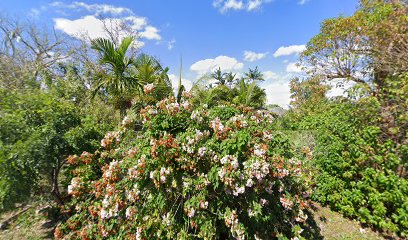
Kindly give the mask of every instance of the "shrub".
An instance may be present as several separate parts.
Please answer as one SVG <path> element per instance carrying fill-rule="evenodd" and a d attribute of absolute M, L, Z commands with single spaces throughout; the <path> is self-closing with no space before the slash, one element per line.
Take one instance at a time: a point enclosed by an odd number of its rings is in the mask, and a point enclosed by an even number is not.
<path fill-rule="evenodd" d="M 216 238 L 263 239 L 294 237 L 301 237 L 303 225 L 307 217 L 306 212 L 309 205 L 303 196 L 308 194 L 302 176 L 302 168 L 301 159 L 293 157 L 293 152 L 289 145 L 279 148 L 274 145 L 278 142 L 285 142 L 285 136 L 271 130 L 272 115 L 265 111 L 256 111 L 249 109 L 227 111 L 235 113 L 228 119 L 221 120 L 219 116 L 213 116 L 220 109 L 210 110 L 205 107 L 192 106 L 185 97 L 179 105 L 172 97 L 159 102 L 156 106 L 148 106 L 141 110 L 144 126 L 142 132 L 135 132 L 132 121 L 126 118 L 118 131 L 108 133 L 101 142 L 101 148 L 92 154 L 85 152 L 80 156 L 73 155 L 68 158 L 74 176 L 68 189 L 73 198 L 66 210 L 71 217 L 56 229 L 55 234 L 57 238 L 110 239 L 212 239 Z"/>
<path fill-rule="evenodd" d="M 77 153 L 86 150 L 91 151 L 98 148 L 99 142 L 93 141 L 104 135 L 100 133 L 102 124 L 96 124 L 91 115 L 86 120 L 76 106 L 72 102 L 61 99 L 56 99 L 53 95 L 34 91 L 30 93 L 23 94 L 15 92 L 8 93 L 1 91 L 0 106 L 0 155 L 0 211 L 10 209 L 16 204 L 29 199 L 33 192 L 50 193 L 54 183 L 58 183 L 59 171 L 64 164 L 64 159 L 71 153 Z"/>
<path fill-rule="evenodd" d="M 384 138 L 383 132 L 380 127 L 379 116 L 380 107 L 377 101 L 369 97 L 356 102 L 330 103 L 325 111 L 314 113 L 303 118 L 295 125 L 301 129 L 314 130 L 317 143 L 313 156 L 318 172 L 314 178 L 316 188 L 312 197 L 319 202 L 330 205 L 334 209 L 341 212 L 346 216 L 357 219 L 362 223 L 372 226 L 389 233 L 396 233 L 403 237 L 408 235 L 408 211 L 407 207 L 408 197 L 408 181 L 400 172 L 401 166 L 406 165 L 403 146 L 390 139 Z"/>

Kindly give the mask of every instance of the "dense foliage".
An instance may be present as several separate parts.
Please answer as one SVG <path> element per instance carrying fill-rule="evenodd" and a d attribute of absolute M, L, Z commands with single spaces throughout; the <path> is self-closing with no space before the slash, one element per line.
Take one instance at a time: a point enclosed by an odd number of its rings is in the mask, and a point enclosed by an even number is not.
<path fill-rule="evenodd" d="M 313 195 L 313 199 L 330 206 L 350 217 L 356 218 L 361 222 L 389 232 L 396 232 L 406 237 L 408 227 L 407 223 L 408 211 L 407 207 L 408 183 L 405 175 L 401 175 L 401 166 L 406 167 L 407 152 L 406 145 L 395 146 L 390 139 L 381 139 L 382 132 L 377 123 L 379 106 L 372 102 L 363 102 L 356 103 L 329 103 L 323 111 L 305 117 L 294 124 L 298 130 L 313 130 L 315 134 L 316 146 L 313 150 L 314 159 L 318 171 L 315 177 L 316 188 Z"/>
<path fill-rule="evenodd" d="M 170 239 L 221 238 L 232 237 L 238 239 L 249 239 L 279 237 L 300 237 L 303 224 L 307 218 L 306 212 L 308 204 L 304 197 L 308 195 L 302 176 L 302 156 L 296 156 L 284 135 L 269 128 L 275 119 L 270 113 L 249 108 L 223 107 L 209 109 L 205 106 L 198 107 L 190 104 L 188 97 L 183 97 L 179 105 L 173 98 L 162 100 L 155 106 L 148 106 L 140 111 L 143 118 L 143 131 L 135 133 L 133 120 L 126 118 L 118 131 L 108 133 L 101 142 L 101 148 L 93 153 L 84 153 L 80 156 L 70 156 L 69 161 L 73 168 L 74 177 L 68 189 L 72 197 L 69 211 L 72 215 L 67 222 L 56 230 L 56 236 L 71 239 L 86 238 Z"/>
<path fill-rule="evenodd" d="M 295 79 L 291 82 L 292 98 L 292 105 L 296 107 L 287 118 L 286 124 L 292 129 L 313 131 L 316 142 L 314 157 L 318 173 L 315 177 L 316 190 L 313 195 L 315 200 L 328 204 L 348 217 L 356 218 L 361 222 L 389 233 L 396 233 L 403 238 L 408 236 L 408 215 L 407 146 L 407 113 L 408 85 L 406 71 L 406 52 L 402 53 L 407 46 L 407 5 L 398 1 L 387 2 L 381 1 L 362 1 L 362 7 L 352 16 L 329 19 L 323 22 L 321 32 L 311 39 L 302 55 L 302 62 L 311 76 L 303 80 Z M 333 80 L 343 83 L 354 82 L 354 86 L 348 90 L 347 96 L 334 99 L 326 99 L 328 82 Z"/>
<path fill-rule="evenodd" d="M 0 101 L 1 114 L 0 123 L 0 144 L 1 148 L 0 169 L 1 174 L 0 183 L 0 209 L 8 208 L 28 198 L 33 191 L 51 192 L 54 184 L 58 177 L 58 172 L 64 163 L 67 156 L 73 152 L 92 151 L 99 145 L 95 140 L 99 139 L 105 129 L 99 129 L 92 118 L 82 116 L 78 108 L 71 102 L 56 98 L 49 94 L 36 91 L 32 93 L 21 94 L 14 92 L 8 92 L 2 91 Z M 55 188 L 55 197 L 59 197 L 58 188 Z"/>

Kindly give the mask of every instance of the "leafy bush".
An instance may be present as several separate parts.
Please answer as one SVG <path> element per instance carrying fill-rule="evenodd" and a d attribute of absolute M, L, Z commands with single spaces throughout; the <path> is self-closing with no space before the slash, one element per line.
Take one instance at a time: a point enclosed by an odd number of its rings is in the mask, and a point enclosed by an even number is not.
<path fill-rule="evenodd" d="M 305 116 L 293 125 L 300 129 L 314 130 L 317 145 L 313 152 L 314 157 L 319 173 L 315 175 L 316 190 L 313 195 L 314 200 L 327 204 L 349 217 L 355 218 L 364 223 L 385 231 L 397 233 L 402 237 L 406 237 L 408 233 L 408 181 L 401 173 L 401 167 L 407 164 L 403 146 L 388 138 L 383 138 L 384 134 L 379 120 L 381 108 L 377 100 L 372 97 L 365 97 L 355 103 L 349 102 L 335 102 L 328 104 L 324 110 Z"/>
<path fill-rule="evenodd" d="M 95 150 L 100 144 L 92 140 L 101 138 L 101 125 L 96 124 L 91 117 L 85 120 L 76 106 L 70 102 L 54 98 L 51 94 L 37 92 L 22 94 L 14 92 L 8 93 L 2 91 L 2 97 L 0 101 L 0 147 L 0 210 L 10 209 L 17 203 L 28 199 L 34 191 L 47 192 L 51 191 L 53 180 L 57 180 L 58 176 L 54 170 L 60 169 L 69 153 Z"/>
<path fill-rule="evenodd" d="M 80 156 L 73 155 L 68 158 L 74 176 L 68 189 L 73 198 L 65 211 L 72 216 L 55 230 L 55 237 L 60 238 L 75 239 L 79 238 L 88 239 L 194 239 L 198 238 L 211 239 L 215 238 L 258 239 L 301 237 L 303 224 L 307 218 L 306 212 L 309 205 L 303 196 L 308 194 L 302 176 L 302 159 L 294 157 L 290 145 L 276 146 L 281 142 L 287 142 L 285 136 L 269 129 L 274 116 L 265 111 L 255 111 L 248 108 L 242 109 L 227 108 L 226 112 L 233 113 L 228 119 L 222 120 L 215 113 L 225 114 L 223 110 L 192 106 L 185 97 L 179 104 L 172 98 L 160 101 L 156 106 L 148 106 L 141 110 L 144 124 L 143 131 L 135 133 L 132 121 L 126 117 L 118 131 L 107 133 L 101 144 L 101 148 L 92 154 L 85 152 Z"/>

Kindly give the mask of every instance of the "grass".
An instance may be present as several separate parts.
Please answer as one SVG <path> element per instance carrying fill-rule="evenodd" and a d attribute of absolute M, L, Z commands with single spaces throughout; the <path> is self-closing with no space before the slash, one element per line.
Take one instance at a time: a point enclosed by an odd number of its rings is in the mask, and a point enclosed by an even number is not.
<path fill-rule="evenodd" d="M 374 240 L 385 239 L 375 232 L 370 229 L 366 229 L 362 228 L 360 224 L 356 221 L 344 218 L 341 214 L 330 210 L 329 208 L 320 206 L 319 204 L 314 204 L 315 208 L 313 211 L 314 216 L 314 220 L 320 232 L 324 239 L 331 240 Z"/>
<path fill-rule="evenodd" d="M 30 240 L 49 239 L 53 239 L 53 227 L 47 226 L 47 224 L 50 221 L 46 213 L 40 213 L 36 210 L 42 206 L 38 203 L 32 203 L 27 211 L 19 215 L 14 219 L 10 222 L 6 230 L 0 230 L 0 240 Z M 3 213 L 0 217 L 0 221 L 2 222 L 12 216 L 21 211 L 22 208 L 14 211 Z"/>

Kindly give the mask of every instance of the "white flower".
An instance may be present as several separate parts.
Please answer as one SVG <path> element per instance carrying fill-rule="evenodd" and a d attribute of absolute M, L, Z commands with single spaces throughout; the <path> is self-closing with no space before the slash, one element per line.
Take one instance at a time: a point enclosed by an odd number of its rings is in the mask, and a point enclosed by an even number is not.
<path fill-rule="evenodd" d="M 200 131 L 201 130 L 196 129 L 196 139 L 199 140 L 203 137 L 204 134 Z"/>
<path fill-rule="evenodd" d="M 129 218 L 128 219 L 132 217 L 132 211 L 131 207 L 128 207 L 126 210 L 125 216 L 127 217 L 125 218 Z"/>
<path fill-rule="evenodd" d="M 162 216 L 163 222 L 165 225 L 170 226 L 171 224 L 170 216 L 170 212 L 168 212 L 168 213 Z"/>
<path fill-rule="evenodd" d="M 195 209 L 188 209 L 187 217 L 188 216 L 190 218 L 194 216 L 195 214 Z"/>
<path fill-rule="evenodd" d="M 260 203 L 262 206 L 266 206 L 264 205 L 268 204 L 268 200 L 262 198 L 260 201 Z"/>
<path fill-rule="evenodd" d="M 146 84 L 143 88 L 144 92 L 147 94 L 154 90 L 155 89 L 155 85 L 153 84 Z"/>
<path fill-rule="evenodd" d="M 248 211 L 248 216 L 252 217 L 256 215 L 255 214 L 251 208 L 249 208 Z"/>
<path fill-rule="evenodd" d="M 200 157 L 204 157 L 204 156 L 206 152 L 206 147 L 201 147 L 200 149 L 199 147 L 198 153 Z"/>
<path fill-rule="evenodd" d="M 166 176 L 162 175 L 161 177 L 160 175 L 160 181 L 161 183 L 165 183 L 166 179 Z"/>
<path fill-rule="evenodd" d="M 247 180 L 246 186 L 248 187 L 252 187 L 253 185 L 253 181 L 251 178 Z"/>
<path fill-rule="evenodd" d="M 218 117 L 215 118 L 215 119 L 210 122 L 210 126 L 214 131 L 215 132 L 222 132 L 224 129 L 224 125 L 223 125 Z"/>
<path fill-rule="evenodd" d="M 100 216 L 102 219 L 106 219 L 110 218 L 110 216 L 108 212 L 104 209 L 101 209 Z"/>
<path fill-rule="evenodd" d="M 205 209 L 207 209 L 208 205 L 208 201 L 201 201 L 200 204 L 200 208 Z"/>
<path fill-rule="evenodd" d="M 237 190 L 233 191 L 233 195 L 236 196 L 240 195 L 238 194 L 243 194 L 245 191 L 245 186 L 242 186 L 237 188 L 235 189 Z"/>
<path fill-rule="evenodd" d="M 69 185 L 68 188 L 68 194 L 72 194 L 73 190 L 73 186 L 71 185 Z"/>
<path fill-rule="evenodd" d="M 80 188 L 81 184 L 81 179 L 77 177 L 73 177 L 75 178 L 72 178 L 71 183 L 68 187 L 68 194 L 72 194 L 76 189 Z"/>
<path fill-rule="evenodd" d="M 152 108 L 148 110 L 148 114 L 152 115 L 157 114 L 157 110 L 156 110 Z"/>
<path fill-rule="evenodd" d="M 187 110 L 191 107 L 190 106 L 189 101 L 186 101 L 182 103 L 182 107 Z"/>
<path fill-rule="evenodd" d="M 263 137 L 267 140 L 272 140 L 273 136 L 270 132 L 267 131 L 263 133 Z"/>
<path fill-rule="evenodd" d="M 268 194 L 272 194 L 273 192 L 273 185 L 271 184 L 269 184 L 269 186 L 265 188 L 265 190 Z"/>
<path fill-rule="evenodd" d="M 218 173 L 219 176 L 222 180 L 226 174 L 226 170 L 223 168 L 221 168 Z"/>
<path fill-rule="evenodd" d="M 169 113 L 177 113 L 179 111 L 180 107 L 181 106 L 177 103 L 171 103 L 167 105 L 166 104 L 166 108 Z"/>
<path fill-rule="evenodd" d="M 126 116 L 122 121 L 122 125 L 126 126 L 132 123 L 132 120 Z"/>
<path fill-rule="evenodd" d="M 138 227 L 136 230 L 135 236 L 136 240 L 142 240 L 142 236 L 141 235 L 142 229 Z"/>
<path fill-rule="evenodd" d="M 259 157 L 263 157 L 264 156 L 266 152 L 265 149 L 261 148 L 261 146 L 257 145 L 255 145 L 254 148 L 254 154 Z"/>

